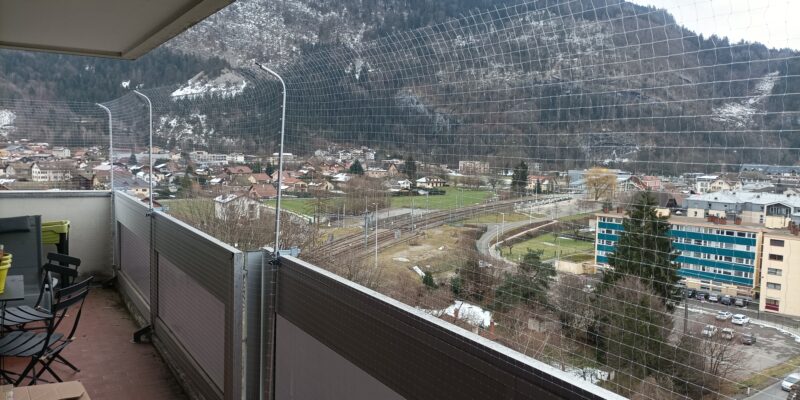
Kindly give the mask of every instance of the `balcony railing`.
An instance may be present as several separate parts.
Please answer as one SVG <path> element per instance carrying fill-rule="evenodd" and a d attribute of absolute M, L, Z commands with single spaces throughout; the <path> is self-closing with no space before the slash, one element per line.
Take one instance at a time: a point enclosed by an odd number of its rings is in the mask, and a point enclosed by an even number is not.
<path fill-rule="evenodd" d="M 3 196 L 3 215 L 37 214 L 72 220 L 71 253 L 88 261 L 86 273 L 116 277 L 120 293 L 142 328 L 147 326 L 153 343 L 191 397 L 204 399 L 299 398 L 428 398 L 445 399 L 468 398 L 620 398 L 615 394 L 482 337 L 293 257 L 283 256 L 274 262 L 269 250 L 253 252 L 240 251 L 160 211 L 149 210 L 146 204 L 124 193 L 111 194 L 107 192 L 38 192 Z M 76 207 L 60 207 L 67 202 Z"/>

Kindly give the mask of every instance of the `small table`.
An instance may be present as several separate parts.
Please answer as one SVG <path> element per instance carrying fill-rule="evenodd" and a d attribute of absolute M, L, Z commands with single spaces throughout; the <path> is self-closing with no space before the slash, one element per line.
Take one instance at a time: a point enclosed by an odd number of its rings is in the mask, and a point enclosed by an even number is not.
<path fill-rule="evenodd" d="M 0 295 L 0 321 L 3 321 L 5 317 L 6 304 L 10 301 L 24 300 L 25 299 L 23 275 L 8 275 L 6 278 L 5 290 Z M 4 368 L 4 360 L 0 356 L 0 369 Z M 2 335 L 1 331 L 0 335 Z"/>
<path fill-rule="evenodd" d="M 4 311 L 6 302 L 11 301 L 23 300 L 25 299 L 23 275 L 7 275 L 4 293 L 0 293 L 0 302 Z"/>

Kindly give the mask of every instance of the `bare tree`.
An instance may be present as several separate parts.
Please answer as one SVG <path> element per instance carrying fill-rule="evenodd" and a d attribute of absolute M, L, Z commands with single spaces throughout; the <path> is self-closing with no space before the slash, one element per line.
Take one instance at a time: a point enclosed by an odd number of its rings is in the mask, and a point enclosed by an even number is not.
<path fill-rule="evenodd" d="M 585 178 L 585 182 L 590 199 L 594 201 L 605 200 L 610 200 L 613 198 L 616 187 L 616 174 L 615 174 L 606 168 L 594 167 L 587 171 Z"/>
<path fill-rule="evenodd" d="M 262 206 L 258 215 L 242 215 L 230 209 L 223 210 L 223 215 L 217 215 L 213 200 L 208 198 L 194 198 L 173 201 L 169 203 L 171 215 L 201 230 L 218 239 L 235 247 L 246 250 L 253 250 L 266 246 L 274 247 L 275 233 L 275 217 L 274 210 Z M 318 236 L 313 226 L 291 214 L 283 212 L 281 222 L 281 245 L 285 248 L 296 246 L 304 250 L 312 249 Z"/>
<path fill-rule="evenodd" d="M 592 324 L 595 318 L 596 312 L 593 302 L 593 294 L 586 290 L 584 280 L 582 277 L 572 274 L 561 274 L 556 284 L 553 289 L 554 297 L 554 305 L 557 311 L 562 330 L 566 336 L 576 338 L 585 338 L 588 329 Z"/>
<path fill-rule="evenodd" d="M 347 183 L 346 194 L 343 201 L 347 212 L 353 215 L 358 215 L 365 211 L 373 210 L 376 203 L 379 209 L 387 208 L 390 204 L 390 198 L 381 181 L 377 179 L 373 179 L 365 177 L 354 177 Z"/>

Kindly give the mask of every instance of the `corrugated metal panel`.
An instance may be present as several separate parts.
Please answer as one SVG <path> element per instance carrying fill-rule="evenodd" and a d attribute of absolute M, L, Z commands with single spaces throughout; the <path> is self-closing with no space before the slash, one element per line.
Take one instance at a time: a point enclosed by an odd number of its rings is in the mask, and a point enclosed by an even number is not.
<path fill-rule="evenodd" d="M 596 399 L 621 397 L 575 378 L 544 364 L 355 284 L 292 257 L 282 257 L 278 273 L 278 314 L 406 398 L 457 399 L 472 398 L 503 399 Z"/>
<path fill-rule="evenodd" d="M 162 212 L 154 211 L 153 216 L 153 235 L 154 251 L 158 256 L 156 291 L 158 295 L 150 306 L 158 310 L 158 319 L 166 323 L 176 341 L 187 349 L 207 373 L 214 383 L 221 388 L 225 399 L 239 399 L 246 385 L 244 353 L 246 345 L 245 332 L 246 271 L 244 253 Z M 191 301 L 202 301 L 202 304 L 184 303 L 187 299 Z M 177 277 L 181 278 L 181 285 L 174 282 Z M 213 311 L 213 318 L 204 315 Z M 212 354 L 202 355 L 203 350 Z"/>
<path fill-rule="evenodd" d="M 151 269 L 150 232 L 151 217 L 147 215 L 149 209 L 136 198 L 121 192 L 114 192 L 115 205 L 114 210 L 115 214 L 114 218 L 118 228 L 118 244 L 114 244 L 119 249 L 119 263 L 121 284 L 131 302 L 145 318 L 150 318 Z"/>
<path fill-rule="evenodd" d="M 261 356 L 262 352 L 261 323 L 262 314 L 261 310 L 262 292 L 261 286 L 262 268 L 273 267 L 265 262 L 264 252 L 258 251 L 245 253 L 245 258 L 247 273 L 246 286 L 245 321 L 247 321 L 245 337 L 246 341 L 244 353 L 245 377 L 246 386 L 244 391 L 246 399 L 255 399 L 259 398 L 261 374 Z M 268 376 L 271 372 L 271 357 L 265 357 L 265 369 L 264 374 Z M 268 338 L 263 348 L 268 349 L 272 347 L 271 333 L 267 333 Z M 273 311 L 264 314 L 269 317 L 275 312 L 271 305 L 267 302 L 267 308 Z"/>
<path fill-rule="evenodd" d="M 121 192 L 115 192 L 115 217 L 118 222 L 140 237 L 144 240 L 149 243 L 150 237 L 150 218 L 147 214 L 149 209 L 136 198 Z"/>
<path fill-rule="evenodd" d="M 142 315 L 149 316 L 150 290 L 150 258 L 149 243 L 144 240 L 135 234 L 126 227 L 121 225 L 118 232 L 120 242 L 119 246 L 120 252 L 120 275 L 124 281 L 123 284 L 130 286 L 136 293 L 130 296 Z"/>
<path fill-rule="evenodd" d="M 172 333 L 168 327 L 161 320 L 156 319 L 154 326 L 154 331 L 159 333 L 153 337 L 154 343 L 159 352 L 165 355 L 165 360 L 173 370 L 177 370 L 176 375 L 182 378 L 182 385 L 191 398 L 196 399 L 223 399 L 223 393 L 209 378 Z"/>
<path fill-rule="evenodd" d="M 162 254 L 158 256 L 158 317 L 186 349 L 191 356 L 219 388 L 224 388 L 225 353 L 225 304 L 203 288 L 191 277 L 176 266 Z"/>
<path fill-rule="evenodd" d="M 232 267 L 235 253 L 241 255 L 240 251 L 186 224 L 160 212 L 155 212 L 154 217 L 155 251 L 173 261 L 174 265 L 181 269 L 205 289 L 224 302 L 231 298 L 231 292 L 233 281 Z"/>

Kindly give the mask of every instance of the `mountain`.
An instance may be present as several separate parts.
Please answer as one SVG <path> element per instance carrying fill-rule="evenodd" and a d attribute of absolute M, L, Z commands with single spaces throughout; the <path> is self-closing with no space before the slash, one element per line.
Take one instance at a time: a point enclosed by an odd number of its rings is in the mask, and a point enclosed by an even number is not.
<path fill-rule="evenodd" d="M 758 43 L 732 43 L 718 36 L 704 37 L 679 26 L 667 12 L 618 0 L 545 0 L 501 2 L 486 0 L 338 0 L 334 2 L 317 0 L 240 0 L 135 63 L 43 54 L 0 52 L 0 98 L 97 101 L 117 97 L 135 87 L 177 85 L 167 91 L 157 122 L 157 137 L 162 144 L 193 148 L 274 152 L 279 87 L 252 71 L 254 60 L 279 69 L 289 85 L 288 127 L 290 148 L 299 153 L 334 141 L 379 147 L 389 152 L 414 153 L 423 161 L 455 163 L 466 155 L 502 165 L 516 158 L 531 158 L 550 168 L 577 167 L 599 163 L 655 173 L 713 169 L 725 164 L 757 163 L 796 164 L 800 139 L 787 133 L 798 130 L 798 53 L 788 49 L 770 49 Z"/>

